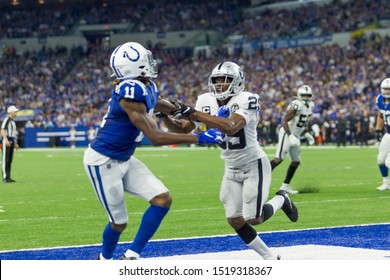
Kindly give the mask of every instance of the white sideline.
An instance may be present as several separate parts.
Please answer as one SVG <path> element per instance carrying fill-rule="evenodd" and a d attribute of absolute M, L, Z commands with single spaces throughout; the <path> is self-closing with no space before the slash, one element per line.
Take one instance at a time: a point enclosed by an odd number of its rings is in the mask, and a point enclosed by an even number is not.
<path fill-rule="evenodd" d="M 300 245 L 298 246 L 270 248 L 276 254 L 281 255 L 282 260 L 390 260 L 390 251 L 383 250 L 365 249 L 333 246 L 311 245 Z M 244 250 L 240 251 L 233 251 L 213 253 L 168 256 L 166 257 L 151 258 L 151 259 L 166 260 L 258 260 L 260 259 L 259 255 L 252 250 Z"/>

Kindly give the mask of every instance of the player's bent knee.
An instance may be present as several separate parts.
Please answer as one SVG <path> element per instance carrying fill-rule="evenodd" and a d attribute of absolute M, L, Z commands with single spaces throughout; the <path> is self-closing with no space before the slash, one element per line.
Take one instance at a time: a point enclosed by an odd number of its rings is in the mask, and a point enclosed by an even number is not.
<path fill-rule="evenodd" d="M 110 223 L 111 228 L 118 232 L 123 232 L 127 226 L 127 223 L 123 224 L 116 224 Z"/>
<path fill-rule="evenodd" d="M 276 165 L 280 165 L 278 164 L 282 163 L 283 159 L 279 158 L 274 158 L 274 160 L 273 160 Z"/>
<path fill-rule="evenodd" d="M 246 222 L 244 218 L 242 217 L 237 217 L 235 218 L 228 218 L 227 220 L 231 227 L 236 230 L 242 227 Z"/>
<path fill-rule="evenodd" d="M 154 197 L 151 201 L 150 199 L 150 203 L 154 205 L 166 207 L 170 207 L 172 203 L 172 197 L 168 194 L 170 193 L 164 193 Z"/>
<path fill-rule="evenodd" d="M 264 221 L 262 216 L 260 217 L 259 217 L 255 219 L 251 219 L 247 220 L 247 223 L 251 225 L 258 225 L 262 223 L 264 222 L 262 221 Z"/>
<path fill-rule="evenodd" d="M 377 158 L 377 164 L 380 165 L 384 165 L 386 161 L 387 157 L 380 154 L 379 154 Z"/>
<path fill-rule="evenodd" d="M 295 167 L 298 167 L 300 164 L 300 162 L 291 162 L 291 165 Z"/>

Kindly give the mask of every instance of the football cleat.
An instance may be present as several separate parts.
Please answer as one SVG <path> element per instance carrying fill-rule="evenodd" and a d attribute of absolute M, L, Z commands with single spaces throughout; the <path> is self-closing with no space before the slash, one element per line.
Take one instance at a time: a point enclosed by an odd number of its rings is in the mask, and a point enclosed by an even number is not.
<path fill-rule="evenodd" d="M 384 184 L 382 185 L 378 187 L 377 186 L 377 190 L 383 191 L 384 190 L 390 190 L 390 185 L 386 184 Z"/>
<path fill-rule="evenodd" d="M 124 255 L 123 255 L 118 259 L 121 260 L 138 260 L 138 258 L 134 257 L 127 257 Z"/>
<path fill-rule="evenodd" d="M 289 184 L 287 184 L 283 183 L 279 190 L 282 190 L 290 194 L 297 194 L 298 192 L 297 190 L 293 190 Z"/>
<path fill-rule="evenodd" d="M 6 183 L 10 183 L 17 182 L 15 180 L 11 179 L 5 179 L 2 181 Z"/>
<path fill-rule="evenodd" d="M 281 208 L 292 222 L 296 222 L 298 219 L 298 210 L 297 208 L 289 197 L 285 190 L 279 190 L 276 194 L 284 197 L 284 202 Z"/>

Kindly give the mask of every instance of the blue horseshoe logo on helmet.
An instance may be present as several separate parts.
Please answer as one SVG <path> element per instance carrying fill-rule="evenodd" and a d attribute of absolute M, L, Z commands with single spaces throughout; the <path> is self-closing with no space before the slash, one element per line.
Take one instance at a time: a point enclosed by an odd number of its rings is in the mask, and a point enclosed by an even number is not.
<path fill-rule="evenodd" d="M 124 51 L 124 56 L 126 56 L 126 58 L 133 62 L 135 62 L 139 60 L 140 56 L 140 54 L 134 47 L 130 46 L 130 49 L 134 50 L 137 54 L 137 57 L 133 59 L 130 57 L 126 51 Z"/>

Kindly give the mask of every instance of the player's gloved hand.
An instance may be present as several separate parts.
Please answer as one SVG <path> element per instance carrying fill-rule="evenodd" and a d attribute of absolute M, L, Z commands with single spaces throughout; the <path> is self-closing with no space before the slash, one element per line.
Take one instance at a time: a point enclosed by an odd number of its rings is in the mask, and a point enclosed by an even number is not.
<path fill-rule="evenodd" d="M 218 144 L 222 143 L 225 136 L 220 130 L 216 129 L 210 129 L 208 130 L 207 130 L 198 134 L 198 144 Z"/>
<path fill-rule="evenodd" d="M 315 140 L 313 136 L 308 132 L 307 131 L 304 135 L 304 136 L 307 140 L 309 144 L 310 145 L 311 145 L 315 144 Z"/>
<path fill-rule="evenodd" d="M 161 112 L 155 112 L 155 117 L 159 119 L 163 119 L 167 117 L 168 116 Z"/>
<path fill-rule="evenodd" d="M 230 114 L 230 109 L 225 105 L 223 106 L 222 106 L 218 109 L 217 116 L 220 117 L 224 118 L 228 118 Z"/>
<path fill-rule="evenodd" d="M 299 145 L 300 141 L 295 135 L 291 134 L 288 136 L 289 140 L 289 141 L 292 146 L 296 146 Z"/>
<path fill-rule="evenodd" d="M 382 138 L 382 132 L 383 131 L 379 130 L 374 131 L 376 132 L 377 141 L 380 142 L 381 142 Z"/>
<path fill-rule="evenodd" d="M 175 105 L 177 109 L 174 109 L 171 113 L 172 116 L 176 119 L 180 119 L 184 117 L 188 117 L 188 116 L 196 111 L 195 109 L 187 105 L 176 99 L 177 100 L 170 100 L 171 103 Z"/>

